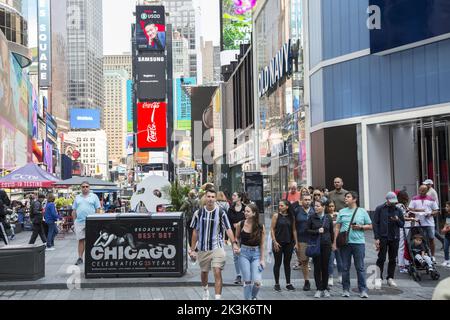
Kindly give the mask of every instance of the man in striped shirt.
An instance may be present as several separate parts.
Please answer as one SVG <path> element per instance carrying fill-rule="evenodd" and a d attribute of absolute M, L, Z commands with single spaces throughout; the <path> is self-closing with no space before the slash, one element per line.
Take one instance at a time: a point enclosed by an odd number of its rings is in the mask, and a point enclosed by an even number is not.
<path fill-rule="evenodd" d="M 195 212 L 191 225 L 193 231 L 191 248 L 198 248 L 198 259 L 201 270 L 201 279 L 204 292 L 203 295 L 203 300 L 209 300 L 208 280 L 209 272 L 213 267 L 215 282 L 215 299 L 220 301 L 222 292 L 222 271 L 225 265 L 226 255 L 224 248 L 224 232 L 226 232 L 233 245 L 233 251 L 238 252 L 238 247 L 232 231 L 230 223 L 226 214 L 216 203 L 216 191 L 212 189 L 208 189 L 205 195 L 206 201 L 206 205 Z M 194 261 L 197 257 L 195 250 L 189 250 L 189 255 Z"/>

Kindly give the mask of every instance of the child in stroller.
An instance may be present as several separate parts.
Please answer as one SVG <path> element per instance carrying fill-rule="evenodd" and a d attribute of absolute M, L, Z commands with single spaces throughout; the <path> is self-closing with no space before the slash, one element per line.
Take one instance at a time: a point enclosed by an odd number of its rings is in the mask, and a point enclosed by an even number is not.
<path fill-rule="evenodd" d="M 408 244 L 407 248 L 408 250 L 404 252 L 408 261 L 409 259 L 408 273 L 413 277 L 414 281 L 421 281 L 421 274 L 417 271 L 426 271 L 426 274 L 430 274 L 432 280 L 437 280 L 441 277 L 438 271 L 437 271 L 433 262 L 432 261 L 430 248 L 423 234 L 423 231 L 421 227 L 412 227 L 408 239 Z"/>

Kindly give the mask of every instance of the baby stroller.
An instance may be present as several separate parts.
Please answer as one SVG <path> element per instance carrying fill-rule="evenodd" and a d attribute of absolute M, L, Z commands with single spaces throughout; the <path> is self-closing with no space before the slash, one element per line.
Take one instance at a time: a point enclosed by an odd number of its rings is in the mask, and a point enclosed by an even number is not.
<path fill-rule="evenodd" d="M 424 227 L 418 226 L 407 227 L 403 228 L 405 243 L 404 257 L 409 263 L 407 267 L 408 269 L 408 274 L 417 282 L 422 280 L 421 272 L 425 271 L 427 275 L 429 274 L 432 280 L 438 280 L 440 277 L 440 273 L 436 270 L 435 263 L 432 263 L 432 267 L 427 266 L 429 265 L 419 263 L 414 257 L 412 251 L 412 246 L 416 235 L 420 235 L 423 243 L 425 247 L 425 251 L 428 256 L 431 257 L 431 252 L 429 243 L 425 235 Z M 410 231 L 408 235 L 406 235 L 406 229 L 409 229 Z"/>

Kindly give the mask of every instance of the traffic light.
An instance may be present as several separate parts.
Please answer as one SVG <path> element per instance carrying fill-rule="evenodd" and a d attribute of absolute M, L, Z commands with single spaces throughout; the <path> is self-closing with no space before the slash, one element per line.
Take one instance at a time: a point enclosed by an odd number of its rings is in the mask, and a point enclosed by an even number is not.
<path fill-rule="evenodd" d="M 109 169 L 111 170 L 113 167 L 113 161 L 111 160 L 109 160 Z"/>

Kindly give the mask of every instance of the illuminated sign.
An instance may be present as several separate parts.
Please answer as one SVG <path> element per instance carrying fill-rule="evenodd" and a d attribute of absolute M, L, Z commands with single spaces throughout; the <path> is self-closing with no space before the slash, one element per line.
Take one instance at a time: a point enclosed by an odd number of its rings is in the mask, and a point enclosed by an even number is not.
<path fill-rule="evenodd" d="M 138 51 L 139 50 L 164 51 L 166 46 L 165 10 L 163 6 L 136 6 L 136 43 Z"/>
<path fill-rule="evenodd" d="M 167 146 L 167 107 L 165 102 L 142 102 L 137 104 L 137 127 L 138 131 L 137 138 L 137 147 L 142 150 L 153 149 L 165 149 Z"/>

